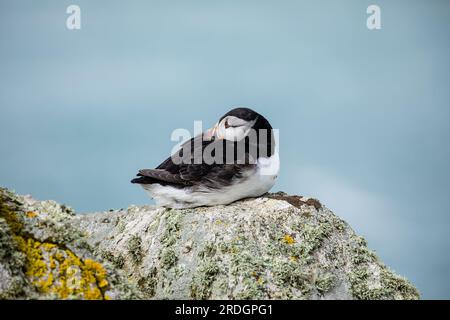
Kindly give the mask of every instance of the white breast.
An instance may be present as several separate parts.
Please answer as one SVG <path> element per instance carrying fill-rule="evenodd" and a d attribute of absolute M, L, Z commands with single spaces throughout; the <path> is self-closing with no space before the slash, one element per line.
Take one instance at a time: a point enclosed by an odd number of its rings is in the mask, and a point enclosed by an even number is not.
<path fill-rule="evenodd" d="M 185 208 L 203 206 L 224 205 L 244 198 L 253 197 L 257 197 L 269 191 L 274 185 L 280 169 L 280 164 L 279 155 L 276 151 L 271 157 L 258 159 L 256 169 L 238 182 L 230 186 L 217 190 L 202 190 L 202 192 L 198 192 L 187 189 L 180 189 L 169 186 L 162 186 L 157 184 L 147 185 L 142 185 L 151 197 L 156 201 L 157 205 L 174 208 Z"/>

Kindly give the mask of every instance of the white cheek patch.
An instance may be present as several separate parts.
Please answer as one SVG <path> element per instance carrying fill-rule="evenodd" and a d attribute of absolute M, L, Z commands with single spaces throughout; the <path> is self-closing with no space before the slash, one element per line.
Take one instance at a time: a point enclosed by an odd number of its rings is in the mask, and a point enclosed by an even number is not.
<path fill-rule="evenodd" d="M 225 128 L 223 120 L 219 127 L 219 134 L 225 139 L 231 141 L 239 141 L 246 137 L 252 129 L 252 128 L 255 123 L 257 119 L 249 122 L 245 122 L 244 120 L 231 116 L 226 119 L 231 126 L 232 127 Z"/>
<path fill-rule="evenodd" d="M 225 129 L 225 139 L 231 141 L 239 141 L 243 139 L 246 135 L 250 129 L 248 129 L 245 127 L 239 127 L 235 128 L 232 127 Z"/>

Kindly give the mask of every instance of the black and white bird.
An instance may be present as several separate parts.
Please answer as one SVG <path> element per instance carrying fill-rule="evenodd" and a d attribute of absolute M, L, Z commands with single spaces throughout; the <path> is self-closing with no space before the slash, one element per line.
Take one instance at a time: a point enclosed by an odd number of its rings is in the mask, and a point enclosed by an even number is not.
<path fill-rule="evenodd" d="M 280 164 L 273 128 L 263 116 L 248 108 L 236 108 L 223 115 L 212 129 L 208 130 L 184 143 L 180 149 L 162 163 L 155 169 L 142 169 L 131 182 L 141 185 L 144 189 L 155 201 L 157 205 L 172 208 L 189 208 L 201 206 L 226 205 L 240 199 L 259 196 L 270 190 L 274 184 L 279 172 Z"/>

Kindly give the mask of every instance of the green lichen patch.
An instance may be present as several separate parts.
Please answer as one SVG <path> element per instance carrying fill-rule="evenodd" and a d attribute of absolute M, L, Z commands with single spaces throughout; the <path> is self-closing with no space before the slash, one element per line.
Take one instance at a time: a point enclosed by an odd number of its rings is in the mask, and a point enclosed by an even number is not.
<path fill-rule="evenodd" d="M 304 298 L 306 298 L 310 295 L 312 288 L 312 276 L 308 268 L 301 268 L 296 262 L 291 260 L 285 261 L 278 260 L 273 266 L 273 270 L 272 271 L 275 277 L 275 282 L 281 287 L 289 287 L 290 289 L 294 289 L 299 290 Z M 290 297 L 292 292 L 293 291 L 288 291 L 286 296 Z"/>
<path fill-rule="evenodd" d="M 149 272 L 147 276 L 139 278 L 137 282 L 139 289 L 145 294 L 147 298 L 152 298 L 155 294 L 158 281 L 157 278 L 157 269 L 154 267 L 152 267 Z"/>
<path fill-rule="evenodd" d="M 17 201 L 13 195 L 8 190 L 1 188 L 0 191 L 0 218 L 4 219 L 5 222 L 12 233 L 16 234 L 22 232 L 23 228 L 23 217 L 24 213 L 20 209 L 20 205 L 17 204 Z"/>
<path fill-rule="evenodd" d="M 142 241 L 140 237 L 136 235 L 132 235 L 134 236 L 131 236 L 127 243 L 127 247 L 129 252 L 130 253 L 132 262 L 136 265 L 139 265 L 142 261 L 143 258 Z"/>
<path fill-rule="evenodd" d="M 325 239 L 330 235 L 333 229 L 332 224 L 328 221 L 324 221 L 323 223 L 316 225 L 307 224 L 303 224 L 300 230 L 301 238 L 304 240 L 300 242 L 298 249 L 300 258 L 302 261 L 309 262 L 312 256 L 312 252 L 319 248 L 322 244 Z"/>
<path fill-rule="evenodd" d="M 0 299 L 7 299 L 20 298 L 25 294 L 24 289 L 26 286 L 26 282 L 21 271 L 25 264 L 25 257 L 18 249 L 8 225 L 4 219 L 0 217 L 0 262 L 3 268 L 3 272 L 8 275 L 8 279 L 3 279 L 3 282 L 0 286 Z"/>
<path fill-rule="evenodd" d="M 241 285 L 242 289 L 235 294 L 238 299 L 264 299 L 267 295 L 267 288 L 266 284 L 267 270 L 269 267 L 270 261 L 264 259 L 264 256 L 258 247 L 258 244 L 254 243 L 252 240 L 245 237 L 239 237 L 234 240 L 231 245 L 231 265 L 230 272 L 234 279 L 241 279 Z"/>
<path fill-rule="evenodd" d="M 161 237 L 161 250 L 159 254 L 159 260 L 161 269 L 167 270 L 171 268 L 175 265 L 178 260 L 177 254 L 174 248 L 176 244 L 180 237 L 180 230 L 182 214 L 179 210 L 168 210 L 166 213 L 165 230 Z"/>
<path fill-rule="evenodd" d="M 198 264 L 190 283 L 189 294 L 192 299 L 207 299 L 211 297 L 212 288 L 215 282 L 220 280 L 220 276 L 224 276 L 226 274 L 220 268 L 220 261 L 217 254 L 223 250 L 227 251 L 228 247 L 225 242 L 220 242 L 220 248 L 212 241 L 206 241 L 203 245 L 202 249 L 197 253 L 198 259 Z M 222 291 L 227 289 L 227 288 L 224 280 L 221 284 Z"/>
<path fill-rule="evenodd" d="M 335 284 L 336 278 L 333 274 L 329 273 L 324 273 L 326 274 L 321 275 L 317 278 L 315 282 L 315 286 L 317 290 L 320 294 L 324 294 L 328 292 L 333 288 Z"/>
<path fill-rule="evenodd" d="M 351 251 L 352 270 L 349 275 L 349 279 L 353 296 L 358 299 L 369 300 L 391 299 L 410 300 L 420 299 L 420 295 L 416 288 L 408 281 L 402 277 L 396 275 L 380 262 L 375 253 L 368 249 L 366 241 L 361 237 L 353 236 L 354 245 Z"/>
<path fill-rule="evenodd" d="M 159 219 L 160 223 L 164 223 L 164 230 L 160 237 L 160 248 L 154 266 L 153 266 L 155 274 L 153 275 L 144 276 L 145 280 L 141 280 L 141 284 L 147 287 L 145 294 L 150 298 L 153 296 L 154 292 L 160 288 L 164 291 L 164 297 L 172 294 L 171 283 L 182 275 L 184 271 L 181 266 L 177 265 L 179 259 L 178 255 L 179 253 L 178 242 L 180 238 L 180 232 L 183 213 L 179 210 L 169 210 L 171 209 L 165 211 Z"/>
<path fill-rule="evenodd" d="M 202 261 L 197 269 L 195 274 L 192 279 L 190 286 L 190 297 L 194 299 L 206 299 L 210 297 L 212 285 L 220 271 L 219 266 L 216 259 L 212 258 L 207 258 L 203 261 Z"/>
<path fill-rule="evenodd" d="M 173 267 L 176 263 L 178 260 L 177 254 L 173 248 L 165 248 L 160 252 L 159 259 L 162 267 L 169 269 Z"/>
<path fill-rule="evenodd" d="M 211 241 L 206 241 L 203 246 L 203 247 L 198 253 L 198 257 L 203 260 L 204 259 L 211 257 L 212 257 L 216 254 L 217 250 L 215 243 Z"/>
<path fill-rule="evenodd" d="M 166 228 L 161 238 L 161 242 L 164 246 L 168 247 L 174 245 L 177 241 L 179 238 L 179 233 L 181 225 L 181 220 L 182 214 L 180 211 L 176 210 L 168 210 L 165 217 L 166 217 L 165 226 Z"/>
<path fill-rule="evenodd" d="M 350 274 L 349 279 L 350 280 L 352 293 L 355 298 L 365 300 L 384 300 L 388 299 L 409 300 L 416 300 L 420 298 L 420 295 L 416 288 L 411 285 L 409 281 L 392 273 L 386 266 L 382 265 L 380 268 L 379 278 L 376 282 L 377 286 L 373 284 L 374 280 L 372 275 L 368 270 L 366 266 L 359 266 Z"/>
<path fill-rule="evenodd" d="M 123 268 L 125 264 L 125 260 L 124 256 L 119 253 L 113 254 L 113 253 L 109 251 L 101 250 L 99 254 L 98 255 L 103 259 L 112 263 L 113 266 L 118 269 L 122 269 Z"/>

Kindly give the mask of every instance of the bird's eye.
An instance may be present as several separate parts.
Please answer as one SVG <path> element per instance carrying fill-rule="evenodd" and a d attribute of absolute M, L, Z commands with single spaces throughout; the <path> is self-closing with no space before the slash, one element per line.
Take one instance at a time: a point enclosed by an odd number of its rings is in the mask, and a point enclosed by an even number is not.
<path fill-rule="evenodd" d="M 225 129 L 228 129 L 230 126 L 228 122 L 228 118 L 225 122 L 224 127 L 225 125 Z"/>

